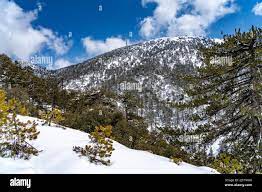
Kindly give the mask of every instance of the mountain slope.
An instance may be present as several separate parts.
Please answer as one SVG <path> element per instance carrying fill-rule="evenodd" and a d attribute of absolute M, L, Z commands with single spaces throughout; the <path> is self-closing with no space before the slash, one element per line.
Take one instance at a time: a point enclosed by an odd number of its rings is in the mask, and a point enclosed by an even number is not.
<path fill-rule="evenodd" d="M 130 149 L 116 142 L 113 143 L 115 150 L 111 158 L 112 165 L 108 167 L 101 165 L 97 165 L 89 163 L 88 159 L 83 157 L 80 158 L 72 149 L 75 145 L 83 146 L 87 144 L 89 139 L 88 134 L 75 130 L 69 128 L 65 129 L 55 126 L 41 126 L 42 122 L 38 119 L 27 117 L 19 117 L 23 121 L 31 120 L 30 121 L 34 120 L 39 124 L 37 128 L 40 132 L 39 137 L 33 144 L 36 148 L 43 151 L 37 157 L 33 157 L 27 161 L 25 160 L 9 159 L 0 158 L 0 173 L 30 174 L 65 173 L 76 173 L 80 174 L 97 173 L 154 173 L 194 174 L 213 174 L 218 172 L 208 167 L 197 167 L 183 162 L 181 165 L 177 165 L 166 158 L 152 154 L 148 152 L 135 150 Z"/>
<path fill-rule="evenodd" d="M 81 90 L 81 91 L 93 89 L 104 88 L 121 94 L 126 90 L 131 91 L 140 99 L 144 106 L 140 111 L 140 115 L 146 118 L 150 127 L 153 128 L 166 126 L 171 127 L 183 127 L 187 116 L 187 112 L 182 113 L 169 105 L 171 101 L 175 101 L 183 99 L 183 86 L 185 86 L 179 77 L 182 74 L 192 73 L 195 67 L 202 64 L 201 54 L 199 48 L 203 46 L 208 46 L 215 42 L 209 39 L 194 37 L 178 37 L 176 38 L 162 38 L 118 49 L 112 51 L 96 57 L 80 64 L 72 66 L 55 71 L 56 76 L 59 77 L 64 87 L 69 90 Z"/>
<path fill-rule="evenodd" d="M 212 41 L 208 39 L 195 37 L 180 37 L 176 38 L 162 38 L 141 43 L 117 49 L 86 61 L 80 64 L 71 66 L 57 70 L 56 72 L 63 80 L 68 89 L 81 89 L 94 87 L 103 83 L 109 83 L 105 81 L 116 80 L 121 81 L 123 77 L 126 80 L 135 80 L 142 82 L 146 76 L 157 78 L 153 76 L 161 75 L 167 80 L 172 81 L 170 76 L 177 72 L 179 67 L 189 69 L 195 66 L 201 65 L 202 62 L 199 53 L 200 46 L 206 46 L 212 43 Z M 147 82 L 144 83 L 146 86 Z"/>

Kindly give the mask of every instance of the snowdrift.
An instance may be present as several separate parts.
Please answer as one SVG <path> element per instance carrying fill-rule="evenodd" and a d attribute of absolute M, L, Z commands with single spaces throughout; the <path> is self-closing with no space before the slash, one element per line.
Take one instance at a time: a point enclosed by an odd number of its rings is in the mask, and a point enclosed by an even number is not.
<path fill-rule="evenodd" d="M 22 121 L 34 120 L 39 124 L 37 128 L 40 132 L 38 139 L 32 143 L 37 149 L 43 151 L 37 156 L 33 157 L 29 160 L 25 160 L 5 158 L 0 158 L 0 174 L 70 174 L 119 174 L 117 173 L 126 174 L 159 174 L 157 173 L 166 174 L 214 174 L 218 172 L 208 167 L 197 167 L 183 162 L 179 165 L 172 162 L 167 158 L 155 155 L 148 152 L 130 149 L 116 142 L 113 143 L 115 149 L 111 158 L 112 165 L 108 166 L 91 164 L 86 157 L 80 157 L 72 150 L 73 146 L 83 146 L 88 144 L 89 138 L 86 133 L 68 128 L 65 129 L 56 125 L 50 126 L 42 126 L 42 121 L 38 119 L 29 117 L 20 117 Z"/>

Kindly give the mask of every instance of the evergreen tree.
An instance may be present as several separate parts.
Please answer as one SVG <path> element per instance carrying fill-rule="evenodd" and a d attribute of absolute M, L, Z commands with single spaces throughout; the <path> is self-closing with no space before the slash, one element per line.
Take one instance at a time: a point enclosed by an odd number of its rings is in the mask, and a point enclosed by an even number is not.
<path fill-rule="evenodd" d="M 133 149 L 141 149 L 146 147 L 149 134 L 149 131 L 147 130 L 148 126 L 144 118 L 139 116 L 137 112 L 138 112 L 138 109 L 143 107 L 143 105 L 140 98 L 134 92 L 130 91 L 126 91 L 120 98 L 124 105 L 125 113 L 124 111 L 125 120 L 121 122 L 122 127 L 116 126 L 115 125 L 113 132 L 115 137 L 115 133 L 118 133 L 117 138 L 121 136 L 127 146 Z"/>
<path fill-rule="evenodd" d="M 62 121 L 64 120 L 64 118 L 61 110 L 57 109 L 58 108 L 53 108 L 52 110 L 47 112 L 43 112 L 40 114 L 41 118 L 45 120 L 45 124 L 48 124 L 46 125 L 51 126 L 51 124 L 52 122 L 58 124 Z"/>
<path fill-rule="evenodd" d="M 242 171 L 242 166 L 238 160 L 232 157 L 233 156 L 225 153 L 222 153 L 212 162 L 211 167 L 212 167 L 218 171 L 218 172 L 226 174 L 230 174 L 241 173 Z"/>
<path fill-rule="evenodd" d="M 204 143 L 208 144 L 213 142 L 220 137 L 224 138 L 224 142 L 230 150 L 238 148 L 238 154 L 245 158 L 246 163 L 252 159 L 252 168 L 254 172 L 259 171 L 261 163 L 262 104 L 262 76 L 261 53 L 262 55 L 261 42 L 262 36 L 260 28 L 251 27 L 253 28 L 248 32 L 241 33 L 239 29 L 234 35 L 225 35 L 222 43 L 203 49 L 204 65 L 198 68 L 197 73 L 184 77 L 188 84 L 186 92 L 191 99 L 178 106 L 181 108 L 192 108 L 195 112 L 192 118 L 193 121 L 197 122 L 198 128 L 195 133 L 202 135 Z"/>
<path fill-rule="evenodd" d="M 91 133 L 89 137 L 90 137 L 91 143 L 90 145 L 86 145 L 84 148 L 80 147 L 74 147 L 73 149 L 76 153 L 80 153 L 81 156 L 88 156 L 90 162 L 93 163 L 99 163 L 109 166 L 107 165 L 111 165 L 110 158 L 114 149 L 112 140 L 110 139 L 112 132 L 112 126 L 108 126 L 102 127 L 104 126 L 99 126 L 97 127 L 96 127 L 95 131 Z"/>
<path fill-rule="evenodd" d="M 0 90 L 0 127 L 5 124 L 6 124 L 7 120 L 8 112 L 8 106 L 6 102 L 6 96 L 4 91 L 2 90 Z"/>
<path fill-rule="evenodd" d="M 27 114 L 25 107 L 18 101 L 14 99 L 8 101 L 3 101 L 0 96 L 0 108 L 3 109 L 4 107 L 5 114 L 8 113 L 4 118 L 4 120 L 0 125 L 0 156 L 5 157 L 19 158 L 28 159 L 32 155 L 38 155 L 39 151 L 30 144 L 29 145 L 29 141 L 36 139 L 39 133 L 36 128 L 36 124 L 34 121 L 33 123 L 29 121 L 24 123 L 19 120 L 18 114 L 25 115 Z M 5 98 L 3 91 L 0 95 Z"/>

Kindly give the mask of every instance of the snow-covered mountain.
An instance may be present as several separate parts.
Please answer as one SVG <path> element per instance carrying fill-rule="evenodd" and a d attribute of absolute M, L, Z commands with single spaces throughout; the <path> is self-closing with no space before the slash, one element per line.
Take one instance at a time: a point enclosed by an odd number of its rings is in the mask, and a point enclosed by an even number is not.
<path fill-rule="evenodd" d="M 57 70 L 56 73 L 63 77 L 64 82 L 67 89 L 80 89 L 78 90 L 99 86 L 104 83 L 115 80 L 120 81 L 123 79 L 129 81 L 136 81 L 140 83 L 146 88 L 149 83 L 153 84 L 157 81 L 159 85 L 163 82 L 170 84 L 173 82 L 171 76 L 173 75 L 177 76 L 177 73 L 180 68 L 185 69 L 190 69 L 194 66 L 202 65 L 201 58 L 199 52 L 200 46 L 206 46 L 213 42 L 212 40 L 198 37 L 179 37 L 175 38 L 162 38 L 141 43 L 117 49 L 86 61 L 80 64 L 71 66 Z M 172 97 L 167 92 L 167 97 Z M 159 88 L 164 88 L 161 85 Z"/>
<path fill-rule="evenodd" d="M 74 146 L 85 146 L 89 141 L 88 134 L 73 129 L 60 127 L 56 125 L 48 126 L 42 126 L 43 121 L 35 118 L 19 116 L 20 120 L 25 122 L 29 120 L 38 122 L 37 130 L 41 132 L 36 141 L 30 143 L 39 150 L 43 150 L 37 155 L 28 160 L 24 160 L 5 158 L 0 158 L 0 174 L 52 174 L 57 173 L 89 174 L 98 173 L 102 174 L 111 173 L 111 174 L 122 173 L 126 174 L 129 173 L 153 173 L 188 174 L 214 174 L 218 172 L 208 167 L 197 167 L 184 162 L 179 165 L 172 162 L 167 158 L 155 155 L 145 151 L 132 150 L 116 142 L 113 143 L 114 149 L 111 159 L 112 165 L 108 166 L 91 164 L 86 157 L 80 157 L 72 150 Z"/>
<path fill-rule="evenodd" d="M 177 125 L 183 126 L 183 123 L 187 116 L 187 112 L 182 113 L 169 105 L 169 101 L 179 100 L 183 99 L 182 91 L 184 86 L 179 77 L 182 74 L 191 73 L 195 67 L 201 65 L 202 61 L 199 49 L 202 46 L 207 46 L 214 42 L 213 40 L 197 37 L 178 37 L 174 38 L 162 38 L 141 43 L 114 50 L 86 61 L 80 64 L 71 66 L 55 71 L 56 76 L 60 77 L 63 83 L 63 87 L 69 90 L 88 90 L 101 87 L 121 93 L 125 90 L 130 90 L 136 93 L 143 103 L 144 107 L 140 110 L 140 114 L 146 118 L 150 126 L 154 128 L 161 126 L 177 127 Z"/>

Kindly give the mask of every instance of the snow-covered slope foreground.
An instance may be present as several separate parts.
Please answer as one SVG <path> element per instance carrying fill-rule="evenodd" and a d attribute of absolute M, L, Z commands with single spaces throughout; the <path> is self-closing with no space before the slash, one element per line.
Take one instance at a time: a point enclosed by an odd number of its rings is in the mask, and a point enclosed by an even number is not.
<path fill-rule="evenodd" d="M 110 173 L 114 174 L 117 173 L 162 173 L 187 174 L 211 174 L 218 173 L 214 170 L 207 167 L 198 167 L 185 163 L 177 165 L 166 158 L 152 154 L 148 152 L 135 150 L 130 149 L 114 141 L 114 146 L 115 150 L 111 158 L 112 164 L 111 166 L 97 165 L 89 163 L 88 158 L 80 157 L 72 150 L 73 146 L 83 146 L 88 144 L 89 139 L 88 134 L 75 130 L 67 128 L 66 129 L 56 126 L 41 126 L 42 122 L 38 119 L 27 117 L 21 117 L 22 122 L 28 120 L 32 121 L 34 120 L 39 124 L 37 128 L 40 132 L 38 139 L 32 143 L 38 150 L 44 150 L 38 155 L 40 156 L 33 157 L 29 160 L 24 160 L 5 158 L 0 158 L 0 173 L 5 174 L 52 174 L 57 173 L 92 174 L 97 173 L 101 174 Z"/>

